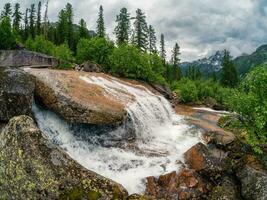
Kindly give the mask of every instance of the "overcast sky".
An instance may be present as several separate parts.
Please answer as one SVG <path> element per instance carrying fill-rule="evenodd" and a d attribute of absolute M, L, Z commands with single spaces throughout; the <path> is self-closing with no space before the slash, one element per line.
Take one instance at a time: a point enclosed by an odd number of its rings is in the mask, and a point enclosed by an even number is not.
<path fill-rule="evenodd" d="M 178 42 L 181 48 L 181 55 L 182 61 L 194 60 L 211 54 L 218 50 L 226 49 L 230 50 L 233 56 L 237 56 L 243 53 L 250 53 L 262 44 L 267 43 L 267 0 L 68 0 L 50 0 L 49 7 L 49 17 L 50 21 L 56 21 L 59 10 L 63 8 L 67 2 L 71 3 L 74 8 L 74 18 L 77 23 L 80 18 L 84 18 L 89 29 L 95 29 L 98 10 L 101 4 L 104 8 L 105 20 L 107 31 L 110 37 L 114 38 L 113 32 L 115 25 L 115 21 L 116 15 L 122 7 L 127 7 L 129 11 L 134 17 L 136 8 L 141 8 L 146 14 L 147 18 L 147 22 L 155 27 L 159 39 L 160 33 L 164 33 L 166 39 L 166 43 L 169 56 L 174 43 Z M 20 2 L 23 10 L 32 3 L 37 3 L 39 0 L 0 0 L 1 9 L 5 3 L 9 2 L 13 3 Z M 41 0 L 44 5 L 45 0 Z"/>

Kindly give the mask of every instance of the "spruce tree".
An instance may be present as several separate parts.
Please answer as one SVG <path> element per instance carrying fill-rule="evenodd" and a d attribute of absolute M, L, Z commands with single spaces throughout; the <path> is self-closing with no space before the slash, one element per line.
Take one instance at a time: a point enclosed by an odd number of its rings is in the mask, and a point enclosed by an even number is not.
<path fill-rule="evenodd" d="M 40 35 L 41 33 L 41 5 L 42 7 L 41 2 L 39 2 L 38 5 L 37 16 L 36 29 L 37 35 Z"/>
<path fill-rule="evenodd" d="M 47 39 L 48 37 L 49 21 L 48 23 L 48 8 L 49 0 L 47 0 L 45 7 L 45 12 L 43 22 L 44 20 L 43 27 L 43 33 L 45 38 Z M 55 40 L 56 39 L 52 40 L 55 41 Z"/>
<path fill-rule="evenodd" d="M 147 50 L 148 42 L 148 29 L 146 21 L 146 17 L 144 13 L 140 10 L 142 9 L 137 9 L 136 14 L 136 16 L 134 24 L 134 43 L 137 47 L 143 51 L 145 51 Z"/>
<path fill-rule="evenodd" d="M 10 3 L 6 3 L 4 6 L 4 9 L 1 14 L 1 18 L 3 18 L 7 17 L 11 19 L 12 11 L 11 4 Z"/>
<path fill-rule="evenodd" d="M 84 19 L 81 19 L 79 23 L 79 38 L 89 38 L 89 35 L 87 29 L 86 23 Z"/>
<path fill-rule="evenodd" d="M 102 4 L 99 9 L 99 11 L 97 23 L 97 33 L 98 37 L 105 37 L 105 32 L 104 17 L 104 12 Z"/>
<path fill-rule="evenodd" d="M 162 59 L 164 62 L 165 64 L 166 62 L 166 56 L 165 43 L 165 39 L 164 34 L 161 34 L 160 45 L 160 55 Z"/>
<path fill-rule="evenodd" d="M 224 55 L 223 62 L 222 67 L 223 65 L 222 72 L 221 82 L 224 86 L 231 87 L 235 87 L 238 83 L 238 78 L 237 71 L 231 59 L 231 57 L 229 51 L 225 50 L 224 51 Z"/>
<path fill-rule="evenodd" d="M 128 43 L 129 42 L 130 28 L 130 15 L 125 7 L 120 10 L 119 16 L 118 14 L 116 18 L 117 25 L 114 32 L 115 32 L 117 43 L 119 45 L 124 43 Z"/>
<path fill-rule="evenodd" d="M 155 30 L 151 24 L 149 27 L 149 31 L 148 29 L 149 33 L 148 35 L 149 37 L 149 51 L 152 55 L 152 53 L 157 53 L 156 40 L 157 40 L 156 38 L 156 34 Z"/>
<path fill-rule="evenodd" d="M 30 25 L 29 28 L 31 37 L 34 38 L 35 38 L 36 32 L 35 26 L 36 14 L 35 6 L 36 5 L 32 4 L 30 10 L 30 18 L 29 16 L 30 23 L 29 21 Z"/>
<path fill-rule="evenodd" d="M 18 33 L 20 29 L 20 25 L 22 17 L 22 13 L 20 11 L 20 4 L 18 3 L 15 4 L 14 12 L 12 18 L 13 16 L 13 28 L 16 33 Z"/>

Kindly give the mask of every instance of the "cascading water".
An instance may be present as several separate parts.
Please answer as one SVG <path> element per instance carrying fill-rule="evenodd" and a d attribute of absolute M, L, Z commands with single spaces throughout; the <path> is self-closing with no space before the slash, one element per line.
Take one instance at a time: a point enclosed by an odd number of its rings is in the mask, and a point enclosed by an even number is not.
<path fill-rule="evenodd" d="M 192 146 L 199 141 L 199 131 L 193 127 L 188 126 L 182 117 L 175 114 L 167 100 L 161 96 L 154 94 L 143 86 L 132 85 L 114 78 L 106 79 L 99 77 L 86 77 L 84 76 L 79 78 L 90 84 L 95 84 L 103 88 L 105 93 L 114 98 L 127 104 L 128 119 L 126 123 L 115 129 L 110 129 L 104 133 L 95 132 L 91 129 L 70 125 L 53 113 L 38 106 L 34 105 L 33 110 L 35 117 L 40 128 L 50 139 L 61 147 L 74 159 L 87 168 L 120 183 L 127 189 L 129 193 L 140 193 L 144 192 L 145 186 L 145 178 L 149 176 L 156 176 L 179 169 L 178 161 L 183 159 L 183 153 Z M 129 139 L 129 126 L 131 130 L 133 140 L 125 140 L 125 137 Z"/>

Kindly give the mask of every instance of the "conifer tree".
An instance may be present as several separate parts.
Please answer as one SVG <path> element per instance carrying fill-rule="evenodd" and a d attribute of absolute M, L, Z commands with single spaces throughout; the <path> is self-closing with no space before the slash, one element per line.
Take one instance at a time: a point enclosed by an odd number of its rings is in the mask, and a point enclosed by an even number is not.
<path fill-rule="evenodd" d="M 164 34 L 161 34 L 160 45 L 160 55 L 162 59 L 164 62 L 165 64 L 166 62 L 166 56 L 165 43 L 165 39 Z"/>
<path fill-rule="evenodd" d="M 24 23 L 24 40 L 26 41 L 28 39 L 29 35 L 29 24 L 28 17 L 29 9 L 27 8 L 25 12 Z"/>
<path fill-rule="evenodd" d="M 74 50 L 76 45 L 75 44 L 74 37 L 73 22 L 73 18 L 74 14 L 73 13 L 73 8 L 71 4 L 69 3 L 67 3 L 66 8 L 67 25 L 67 40 L 69 47 L 73 50 Z"/>
<path fill-rule="evenodd" d="M 129 42 L 130 28 L 130 15 L 127 10 L 126 8 L 122 8 L 120 11 L 119 15 L 117 15 L 116 22 L 117 22 L 117 26 L 115 27 L 115 31 L 114 31 L 116 36 L 117 42 L 118 45 Z"/>
<path fill-rule="evenodd" d="M 0 47 L 1 51 L 2 49 L 6 50 L 13 49 L 15 47 L 16 43 L 16 41 L 12 31 L 10 18 L 7 15 L 0 20 Z"/>
<path fill-rule="evenodd" d="M 30 25 L 29 28 L 30 34 L 32 38 L 35 38 L 36 32 L 35 27 L 36 13 L 35 6 L 36 5 L 32 4 L 30 10 L 30 14 L 29 18 L 30 22 L 29 21 Z"/>
<path fill-rule="evenodd" d="M 173 80 L 180 80 L 182 76 L 181 70 L 179 66 L 180 60 L 179 56 L 180 54 L 180 48 L 178 44 L 179 43 L 175 43 L 175 45 L 172 51 L 172 56 L 171 61 L 173 68 Z"/>
<path fill-rule="evenodd" d="M 67 15 L 65 9 L 62 9 L 59 13 L 58 17 L 57 30 L 57 40 L 56 38 L 57 44 L 61 44 L 65 42 L 66 40 L 67 42 L 68 32 L 68 28 Z"/>
<path fill-rule="evenodd" d="M 15 4 L 14 12 L 12 18 L 13 16 L 13 28 L 16 33 L 18 33 L 20 28 L 20 25 L 22 17 L 22 13 L 20 11 L 20 4 L 18 3 Z"/>
<path fill-rule="evenodd" d="M 89 38 L 89 35 L 87 30 L 86 23 L 84 19 L 81 19 L 79 23 L 79 38 Z"/>
<path fill-rule="evenodd" d="M 147 50 L 148 42 L 148 29 L 146 21 L 146 17 L 144 13 L 140 10 L 142 9 L 137 9 L 136 14 L 136 16 L 134 24 L 134 43 L 137 47 L 143 51 L 145 51 Z"/>
<path fill-rule="evenodd" d="M 152 53 L 157 53 L 156 40 L 157 40 L 156 38 L 156 34 L 155 30 L 151 24 L 149 27 L 149 31 L 148 29 L 149 33 L 148 35 L 149 37 L 149 52 Z"/>
<path fill-rule="evenodd" d="M 7 17 L 11 19 L 12 11 L 11 4 L 10 3 L 6 3 L 4 6 L 4 9 L 1 14 L 1 18 Z"/>
<path fill-rule="evenodd" d="M 41 5 L 42 7 L 41 2 L 39 2 L 38 5 L 37 16 L 36 29 L 37 35 L 40 35 L 41 33 Z"/>
<path fill-rule="evenodd" d="M 99 11 L 97 23 L 97 33 L 98 37 L 105 37 L 106 34 L 105 33 L 104 17 L 104 12 L 102 4 L 99 9 Z"/>
<path fill-rule="evenodd" d="M 43 27 L 43 33 L 45 38 L 47 39 L 48 37 L 49 21 L 48 23 L 48 8 L 49 0 L 47 0 L 45 7 L 45 12 L 43 22 L 44 20 Z M 55 41 L 55 40 L 56 39 L 52 40 Z"/>
<path fill-rule="evenodd" d="M 235 87 L 238 83 L 238 77 L 236 69 L 231 59 L 231 57 L 229 51 L 225 50 L 224 51 L 224 55 L 223 62 L 222 67 L 223 65 L 222 72 L 221 83 L 225 86 L 231 87 Z"/>

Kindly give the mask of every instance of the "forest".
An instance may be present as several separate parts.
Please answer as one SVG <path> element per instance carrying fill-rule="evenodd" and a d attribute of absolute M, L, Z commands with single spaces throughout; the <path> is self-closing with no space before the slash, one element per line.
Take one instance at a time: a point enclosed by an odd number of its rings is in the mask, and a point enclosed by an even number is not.
<path fill-rule="evenodd" d="M 136 9 L 136 16 L 132 17 L 126 8 L 122 8 L 116 17 L 116 25 L 114 28 L 115 41 L 110 39 L 106 31 L 104 16 L 104 8 L 100 5 L 98 16 L 96 31 L 88 31 L 86 23 L 84 19 L 80 20 L 78 25 L 74 24 L 74 14 L 72 5 L 68 3 L 58 14 L 58 20 L 55 22 L 50 22 L 47 15 L 47 9 L 43 17 L 41 11 L 42 6 L 40 1 L 37 5 L 33 4 L 25 11 L 22 11 L 18 2 L 14 5 L 6 3 L 1 13 L 0 26 L 0 50 L 22 49 L 25 48 L 29 50 L 38 52 L 53 56 L 63 61 L 60 68 L 65 69 L 71 69 L 74 63 L 82 63 L 89 60 L 102 66 L 105 72 L 115 76 L 124 77 L 167 86 L 174 92 L 181 103 L 204 104 L 208 101 L 215 102 L 212 104 L 218 104 L 225 109 L 237 113 L 240 119 L 230 124 L 234 128 L 238 128 L 241 137 L 250 144 L 257 153 L 261 153 L 267 142 L 267 69 L 266 65 L 255 66 L 250 72 L 243 76 L 238 74 L 229 51 L 224 50 L 224 55 L 222 73 L 219 77 L 215 73 L 209 75 L 209 78 L 205 78 L 198 69 L 193 66 L 183 75 L 180 69 L 180 47 L 177 41 L 173 46 L 171 59 L 167 61 L 166 44 L 164 33 L 160 35 L 159 44 L 159 49 L 157 45 L 156 29 L 147 22 L 146 14 L 140 9 Z"/>

